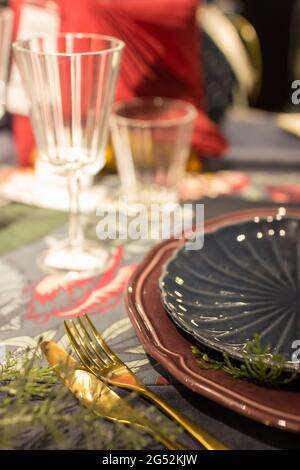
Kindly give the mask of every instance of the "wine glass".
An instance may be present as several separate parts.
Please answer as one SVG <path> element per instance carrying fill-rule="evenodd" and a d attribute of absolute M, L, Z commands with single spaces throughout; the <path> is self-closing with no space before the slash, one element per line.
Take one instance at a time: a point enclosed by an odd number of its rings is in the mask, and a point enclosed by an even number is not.
<path fill-rule="evenodd" d="M 0 7 L 0 120 L 5 113 L 5 88 L 7 80 L 8 71 L 10 55 L 12 33 L 13 23 L 13 13 L 11 9 L 7 7 Z"/>
<path fill-rule="evenodd" d="M 48 251 L 43 260 L 44 267 L 49 269 L 87 273 L 103 270 L 107 259 L 107 253 L 100 245 L 88 243 L 84 238 L 79 216 L 80 177 L 84 174 L 97 174 L 105 164 L 105 153 L 107 141 L 109 115 L 114 95 L 120 60 L 124 43 L 116 38 L 93 34 L 68 33 L 17 41 L 13 45 L 16 60 L 28 99 L 32 125 L 39 152 L 39 158 L 55 167 L 58 173 L 67 176 L 70 205 L 69 235 L 67 240 L 62 241 Z"/>

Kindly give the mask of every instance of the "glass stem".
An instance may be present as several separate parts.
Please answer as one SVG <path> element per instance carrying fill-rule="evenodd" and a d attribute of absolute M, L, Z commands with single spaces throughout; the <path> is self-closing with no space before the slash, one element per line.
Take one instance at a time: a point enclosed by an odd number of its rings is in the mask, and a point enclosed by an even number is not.
<path fill-rule="evenodd" d="M 84 241 L 84 237 L 80 219 L 80 179 L 79 175 L 77 171 L 73 172 L 69 172 L 68 177 L 69 206 L 69 243 L 71 247 L 77 247 L 82 245 Z"/>

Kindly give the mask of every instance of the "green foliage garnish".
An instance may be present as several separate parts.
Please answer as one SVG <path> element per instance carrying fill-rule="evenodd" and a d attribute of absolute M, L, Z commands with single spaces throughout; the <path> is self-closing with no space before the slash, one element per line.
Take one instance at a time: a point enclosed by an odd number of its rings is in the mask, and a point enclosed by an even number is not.
<path fill-rule="evenodd" d="M 283 354 L 272 353 L 271 345 L 264 347 L 261 343 L 261 339 L 259 335 L 255 335 L 254 339 L 248 342 L 245 348 L 243 356 L 243 363 L 239 364 L 233 363 L 226 353 L 222 353 L 222 358 L 218 360 L 213 358 L 209 352 L 201 350 L 197 346 L 192 346 L 192 351 L 199 360 L 200 367 L 207 369 L 222 370 L 228 374 L 235 378 L 252 380 L 261 384 L 277 386 L 278 385 L 286 385 L 296 381 L 299 377 L 297 370 L 287 374 L 284 369 L 286 360 Z"/>
<path fill-rule="evenodd" d="M 52 368 L 41 366 L 37 351 L 28 351 L 17 358 L 8 354 L 6 363 L 0 366 L 0 449 L 84 449 L 93 450 L 130 449 L 137 450 L 146 448 L 151 441 L 149 437 L 136 428 L 123 425 L 109 423 L 93 414 L 90 410 L 81 405 L 62 383 L 58 379 Z M 178 431 L 176 427 L 151 415 L 152 420 L 160 431 L 165 432 L 168 436 L 172 435 L 176 436 Z M 154 409 L 148 407 L 143 409 L 136 408 L 141 416 L 148 416 Z"/>

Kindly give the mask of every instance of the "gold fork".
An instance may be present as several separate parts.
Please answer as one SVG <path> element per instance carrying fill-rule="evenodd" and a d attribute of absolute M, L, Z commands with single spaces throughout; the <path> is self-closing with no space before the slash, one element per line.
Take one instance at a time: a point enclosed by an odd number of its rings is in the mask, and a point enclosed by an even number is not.
<path fill-rule="evenodd" d="M 133 391 L 150 400 L 180 425 L 208 450 L 229 450 L 229 448 L 215 437 L 194 423 L 177 410 L 170 406 L 161 398 L 145 386 L 108 346 L 96 329 L 89 317 L 85 314 L 82 318 L 78 317 L 77 322 L 73 320 L 64 323 L 67 334 L 80 360 L 84 367 L 100 379 L 112 385 L 129 390 Z"/>

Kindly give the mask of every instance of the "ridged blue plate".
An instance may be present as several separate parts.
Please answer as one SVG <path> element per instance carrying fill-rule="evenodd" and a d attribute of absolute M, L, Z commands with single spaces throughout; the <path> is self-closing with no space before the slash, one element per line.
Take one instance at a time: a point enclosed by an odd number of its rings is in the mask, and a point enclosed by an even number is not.
<path fill-rule="evenodd" d="M 258 217 L 250 221 L 226 226 L 205 235 L 204 247 L 200 250 L 189 252 L 184 244 L 168 262 L 160 279 L 160 287 L 164 304 L 171 317 L 181 329 L 190 334 L 199 342 L 220 352 L 225 352 L 233 358 L 242 360 L 245 346 L 258 333 L 263 345 L 270 345 L 273 351 L 283 354 L 286 359 L 286 369 L 300 368 L 293 356 L 300 347 L 300 219 L 278 215 L 262 220 Z"/>

